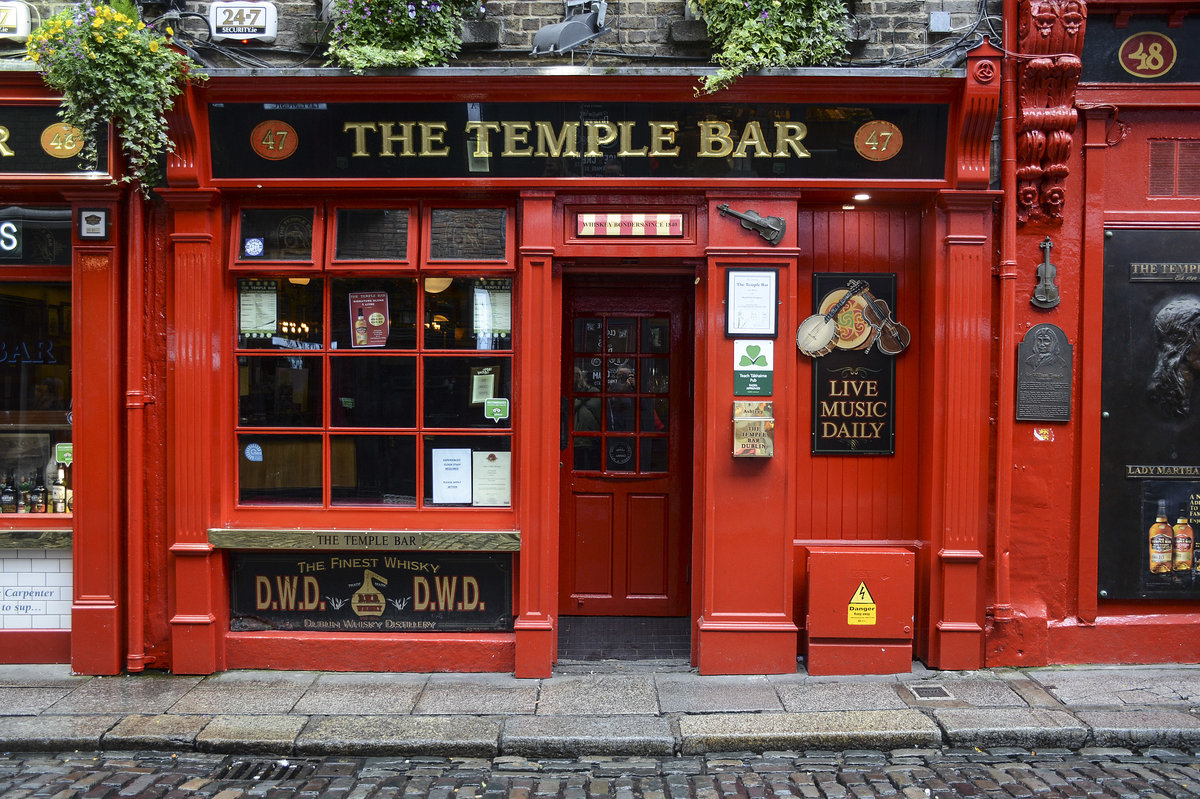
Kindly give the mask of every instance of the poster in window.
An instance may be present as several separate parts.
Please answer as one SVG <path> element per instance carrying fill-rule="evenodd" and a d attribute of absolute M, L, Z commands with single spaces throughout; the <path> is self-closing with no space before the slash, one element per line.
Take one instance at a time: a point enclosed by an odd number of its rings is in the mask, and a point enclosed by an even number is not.
<path fill-rule="evenodd" d="M 472 451 L 466 448 L 432 449 L 432 499 L 435 504 L 472 504 Z"/>
<path fill-rule="evenodd" d="M 353 336 L 351 345 L 355 348 L 384 347 L 390 334 L 388 307 L 388 296 L 386 292 L 350 292 L 349 297 L 349 308 Z"/>
<path fill-rule="evenodd" d="M 485 401 L 495 397 L 496 375 L 495 367 L 471 367 L 471 396 L 470 405 L 475 406 L 483 406 Z"/>
<path fill-rule="evenodd" d="M 507 507 L 511 505 L 511 452 L 474 452 L 472 459 L 472 480 L 473 484 L 472 503 L 475 506 Z"/>
<path fill-rule="evenodd" d="M 277 328 L 278 304 L 278 280 L 243 279 L 238 281 L 239 319 L 239 333 L 248 338 L 270 338 L 275 335 Z"/>

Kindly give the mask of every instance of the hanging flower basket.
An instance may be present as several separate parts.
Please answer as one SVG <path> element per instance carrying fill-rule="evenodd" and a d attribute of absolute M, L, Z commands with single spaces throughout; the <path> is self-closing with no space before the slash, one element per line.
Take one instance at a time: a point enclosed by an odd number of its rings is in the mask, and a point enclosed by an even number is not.
<path fill-rule="evenodd" d="M 48 86 L 63 95 L 59 114 L 64 123 L 77 129 L 85 142 L 80 155 L 86 169 L 95 170 L 98 164 L 97 143 L 110 122 L 114 124 L 127 164 L 120 181 L 136 183 L 145 195 L 160 178 L 159 157 L 174 150 L 165 115 L 187 82 L 207 78 L 188 57 L 170 47 L 171 28 L 165 37 L 138 20 L 131 2 L 126 10 L 85 0 L 47 19 L 27 41 L 27 58 L 36 64 Z"/>
<path fill-rule="evenodd" d="M 476 0 L 333 0 L 331 7 L 332 34 L 327 54 L 333 63 L 360 74 L 366 69 L 381 68 L 407 68 L 443 65 L 459 52 L 461 45 L 461 23 L 464 18 L 477 16 L 483 12 Z"/>

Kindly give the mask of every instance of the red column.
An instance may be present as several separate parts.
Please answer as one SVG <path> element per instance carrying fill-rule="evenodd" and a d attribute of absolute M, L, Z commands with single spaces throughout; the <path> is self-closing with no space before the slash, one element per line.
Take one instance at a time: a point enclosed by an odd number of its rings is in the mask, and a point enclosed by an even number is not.
<path fill-rule="evenodd" d="M 120 674 L 124 664 L 124 609 L 121 601 L 123 581 L 122 486 L 125 479 L 140 479 L 140 475 L 126 475 L 122 467 L 122 419 L 123 275 L 119 246 L 123 226 L 118 215 L 118 190 L 89 194 L 66 197 L 73 203 L 72 312 L 73 458 L 72 475 L 74 495 L 73 536 L 74 581 L 72 615 L 71 661 L 74 672 L 102 675 Z M 78 239 L 81 208 L 103 209 L 108 215 L 107 240 Z"/>
<path fill-rule="evenodd" d="M 553 255 L 553 192 L 529 191 L 522 195 L 519 298 L 514 335 L 519 354 L 517 359 L 518 391 L 515 402 L 519 471 L 517 519 L 522 538 L 518 572 L 515 668 L 516 677 L 549 677 L 556 654 L 558 563 L 559 453 L 558 449 L 561 301 L 552 277 Z"/>
<path fill-rule="evenodd" d="M 975 669 L 983 666 L 985 595 L 985 559 L 989 497 L 990 384 L 992 259 L 990 235 L 994 197 L 985 192 L 944 192 L 939 198 L 936 250 L 930 273 L 923 278 L 923 316 L 931 322 L 921 343 L 929 354 L 922 362 L 922 382 L 928 398 L 922 420 L 922 461 L 921 528 L 929 546 L 928 666 L 944 669 Z"/>
<path fill-rule="evenodd" d="M 167 478 L 169 555 L 168 560 L 171 666 L 174 673 L 206 674 L 221 668 L 222 631 L 217 625 L 225 584 L 222 558 L 207 541 L 207 530 L 216 516 L 219 501 L 213 459 L 220 454 L 212 444 L 219 422 L 216 411 L 219 382 L 217 350 L 221 332 L 221 264 L 216 252 L 220 244 L 215 202 L 218 193 L 208 190 L 158 190 L 173 210 L 174 222 L 171 233 L 173 252 L 170 298 L 167 387 L 168 395 Z"/>

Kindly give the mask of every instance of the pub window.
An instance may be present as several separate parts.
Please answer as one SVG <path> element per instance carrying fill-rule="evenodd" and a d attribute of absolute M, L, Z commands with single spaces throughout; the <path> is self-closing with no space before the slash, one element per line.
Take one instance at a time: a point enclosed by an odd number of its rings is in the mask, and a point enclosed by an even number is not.
<path fill-rule="evenodd" d="M 238 272 L 232 276 L 237 297 L 237 421 L 235 434 L 239 504 L 243 506 L 422 508 L 511 506 L 511 427 L 509 405 L 513 392 L 512 277 L 478 272 L 442 274 L 411 262 L 419 216 L 407 208 L 338 208 L 327 214 L 330 249 L 319 273 L 293 271 L 290 264 L 275 271 Z M 500 226 L 499 241 L 507 240 L 507 210 L 489 209 Z M 496 251 L 507 267 L 507 244 Z"/>
<path fill-rule="evenodd" d="M 7 514 L 67 515 L 73 511 L 71 414 L 72 408 L 71 363 L 71 212 L 69 208 L 13 207 L 0 207 L 0 512 Z M 16 516 L 5 520 L 16 524 Z"/>

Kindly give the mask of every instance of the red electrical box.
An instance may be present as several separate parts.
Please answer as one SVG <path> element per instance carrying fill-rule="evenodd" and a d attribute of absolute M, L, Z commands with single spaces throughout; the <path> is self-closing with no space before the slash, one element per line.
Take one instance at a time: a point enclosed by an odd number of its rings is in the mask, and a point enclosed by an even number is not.
<path fill-rule="evenodd" d="M 901 547 L 813 547 L 808 549 L 807 570 L 807 671 L 811 675 L 907 673 L 911 671 L 915 592 L 915 552 Z"/>

